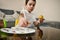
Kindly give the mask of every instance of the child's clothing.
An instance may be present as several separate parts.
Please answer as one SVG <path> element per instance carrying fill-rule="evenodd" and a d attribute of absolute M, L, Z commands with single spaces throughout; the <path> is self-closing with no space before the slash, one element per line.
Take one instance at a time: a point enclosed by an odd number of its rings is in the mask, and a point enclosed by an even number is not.
<path fill-rule="evenodd" d="M 30 22 L 31 22 L 35 21 L 35 17 L 34 17 L 33 13 L 29 13 L 26 9 L 24 9 L 20 12 L 24 14 L 24 18 Z"/>
<path fill-rule="evenodd" d="M 36 20 L 33 14 L 28 12 L 26 9 L 22 9 L 24 10 L 20 10 L 22 11 L 20 12 L 24 14 L 24 18 L 30 23 L 31 23 L 29 26 L 29 27 L 32 26 L 34 21 L 36 21 Z M 20 26 L 20 25 L 23 20 L 21 20 L 20 22 L 19 20 L 18 26 Z M 19 19 L 20 21 L 20 18 Z"/>

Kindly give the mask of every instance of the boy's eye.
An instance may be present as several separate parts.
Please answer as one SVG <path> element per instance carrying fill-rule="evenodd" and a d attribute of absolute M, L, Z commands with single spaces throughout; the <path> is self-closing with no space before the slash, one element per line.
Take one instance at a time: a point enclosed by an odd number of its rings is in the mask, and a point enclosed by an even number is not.
<path fill-rule="evenodd" d="M 32 4 L 29 4 L 30 7 Z"/>
<path fill-rule="evenodd" d="M 36 4 L 32 5 L 35 6 L 35 5 Z"/>

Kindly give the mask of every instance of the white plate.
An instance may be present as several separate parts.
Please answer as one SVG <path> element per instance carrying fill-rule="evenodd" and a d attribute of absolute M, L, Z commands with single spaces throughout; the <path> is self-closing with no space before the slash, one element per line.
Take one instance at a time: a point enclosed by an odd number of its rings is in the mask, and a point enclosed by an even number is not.
<path fill-rule="evenodd" d="M 15 28 L 10 28 L 12 29 L 8 28 L 3 28 L 0 30 L 7 33 L 18 34 L 23 34 L 34 33 L 36 31 L 34 29 L 21 27 L 20 28 L 16 27 L 18 28 L 13 27 Z"/>
<path fill-rule="evenodd" d="M 10 30 L 10 28 L 2 28 L 1 31 L 4 32 L 8 33 Z"/>

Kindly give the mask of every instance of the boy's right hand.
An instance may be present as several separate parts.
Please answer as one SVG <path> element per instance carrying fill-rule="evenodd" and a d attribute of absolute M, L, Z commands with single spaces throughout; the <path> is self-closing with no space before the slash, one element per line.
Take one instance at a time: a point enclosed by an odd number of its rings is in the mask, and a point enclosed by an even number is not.
<path fill-rule="evenodd" d="M 19 21 L 19 25 L 23 27 L 27 27 L 29 23 L 28 22 L 24 17 L 21 17 Z"/>

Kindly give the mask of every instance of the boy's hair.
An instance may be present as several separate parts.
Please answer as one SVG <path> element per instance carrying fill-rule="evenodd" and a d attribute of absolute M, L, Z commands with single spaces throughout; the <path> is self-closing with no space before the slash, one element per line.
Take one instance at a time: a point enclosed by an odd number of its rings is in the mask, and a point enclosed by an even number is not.
<path fill-rule="evenodd" d="M 26 6 L 29 0 L 26 0 L 25 2 Z M 36 0 L 32 0 L 32 1 L 36 2 Z"/>

